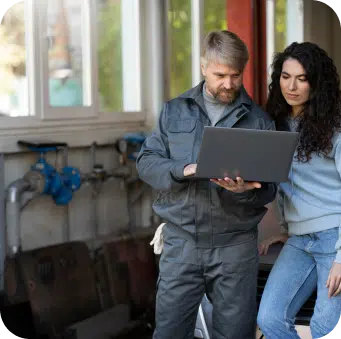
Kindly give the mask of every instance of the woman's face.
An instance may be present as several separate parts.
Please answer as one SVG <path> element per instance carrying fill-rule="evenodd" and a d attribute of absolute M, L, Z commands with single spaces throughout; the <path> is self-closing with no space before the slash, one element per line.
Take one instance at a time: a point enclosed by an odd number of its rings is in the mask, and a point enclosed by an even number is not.
<path fill-rule="evenodd" d="M 300 112 L 304 104 L 309 100 L 310 90 L 310 86 L 306 78 L 306 73 L 302 65 L 295 59 L 287 59 L 283 64 L 282 71 L 280 79 L 280 85 L 282 94 L 285 99 L 289 105 L 293 107 L 293 112 L 296 113 Z"/>

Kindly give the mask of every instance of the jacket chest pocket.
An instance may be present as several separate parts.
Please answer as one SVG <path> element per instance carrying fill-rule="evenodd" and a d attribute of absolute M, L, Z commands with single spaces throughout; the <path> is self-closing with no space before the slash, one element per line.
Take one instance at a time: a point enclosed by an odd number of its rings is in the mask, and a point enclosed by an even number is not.
<path fill-rule="evenodd" d="M 170 153 L 170 157 L 175 160 L 186 159 L 191 155 L 195 138 L 195 129 L 197 121 L 196 119 L 192 119 L 180 120 L 170 119 L 168 122 L 168 137 Z"/>

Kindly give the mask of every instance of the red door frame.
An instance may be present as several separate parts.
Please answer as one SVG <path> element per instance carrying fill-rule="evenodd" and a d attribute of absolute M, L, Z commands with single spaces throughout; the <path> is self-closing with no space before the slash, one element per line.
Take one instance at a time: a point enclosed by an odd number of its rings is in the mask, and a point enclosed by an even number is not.
<path fill-rule="evenodd" d="M 227 0 L 227 20 L 228 30 L 229 30 L 235 33 L 245 42 L 249 49 L 250 59 L 244 73 L 244 84 L 246 89 L 250 95 L 258 104 L 263 105 L 265 104 L 267 95 L 267 90 L 266 86 L 267 82 L 266 57 L 266 2 L 263 0 Z"/>

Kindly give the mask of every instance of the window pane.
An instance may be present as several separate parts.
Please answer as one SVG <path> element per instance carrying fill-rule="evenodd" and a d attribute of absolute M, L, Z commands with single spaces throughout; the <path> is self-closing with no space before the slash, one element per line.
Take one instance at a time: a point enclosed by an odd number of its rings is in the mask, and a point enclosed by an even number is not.
<path fill-rule="evenodd" d="M 304 0 L 286 0 L 286 44 L 287 46 L 294 42 L 299 42 L 299 43 L 304 41 Z"/>
<path fill-rule="evenodd" d="M 190 88 L 192 79 L 191 70 L 192 65 L 191 58 L 192 49 L 191 46 L 191 0 L 169 0 L 168 19 L 168 30 L 170 58 L 169 73 L 170 71 L 169 77 L 170 81 L 169 85 L 170 91 L 169 95 L 172 99 Z"/>
<path fill-rule="evenodd" d="M 140 52 L 140 4 L 140 0 L 97 0 L 98 8 L 98 36 L 99 86 L 100 110 L 106 112 L 128 111 L 141 111 Z"/>
<path fill-rule="evenodd" d="M 25 9 L 23 1 L 12 6 L 6 13 L 2 19 L 0 27 L 0 108 L 0 114 L 11 116 L 29 116 L 28 93 L 26 66 L 26 48 Z"/>
<path fill-rule="evenodd" d="M 50 105 L 54 107 L 84 106 L 89 103 L 84 102 L 83 95 L 84 84 L 83 77 L 83 40 L 84 28 L 83 15 L 82 11 L 84 10 L 82 0 L 49 0 L 48 5 L 47 28 L 47 34 L 49 42 L 48 55 L 49 77 L 49 95 Z"/>
<path fill-rule="evenodd" d="M 223 30 L 227 29 L 227 10 L 226 6 L 227 2 L 226 0 L 204 0 L 204 35 L 206 36 L 210 31 L 217 30 Z"/>
<path fill-rule="evenodd" d="M 121 6 L 121 0 L 98 0 L 98 51 L 99 73 L 99 87 L 100 107 L 101 111 L 123 111 L 123 93 L 122 60 L 122 29 Z"/>
<path fill-rule="evenodd" d="M 287 44 L 287 0 L 276 0 L 275 3 L 275 52 L 280 52 L 284 50 Z"/>

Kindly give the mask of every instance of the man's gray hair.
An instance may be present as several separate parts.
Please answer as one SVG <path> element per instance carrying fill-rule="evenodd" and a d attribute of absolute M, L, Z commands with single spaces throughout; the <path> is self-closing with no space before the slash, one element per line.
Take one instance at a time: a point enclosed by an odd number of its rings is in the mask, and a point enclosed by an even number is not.
<path fill-rule="evenodd" d="M 248 49 L 245 43 L 234 33 L 230 31 L 224 30 L 219 31 L 214 31 L 209 33 L 204 40 L 203 45 L 201 61 L 205 69 L 209 63 L 212 62 L 225 65 L 236 69 L 237 71 L 242 72 L 244 69 L 249 59 L 249 54 Z"/>

